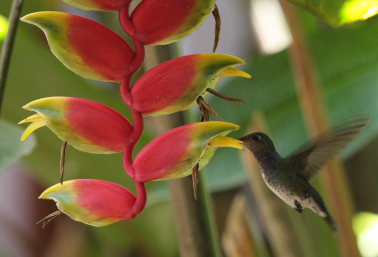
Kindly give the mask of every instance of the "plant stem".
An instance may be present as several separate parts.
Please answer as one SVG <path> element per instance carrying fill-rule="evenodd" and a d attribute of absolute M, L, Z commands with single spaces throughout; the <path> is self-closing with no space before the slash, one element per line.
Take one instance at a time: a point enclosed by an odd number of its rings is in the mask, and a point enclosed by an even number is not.
<path fill-rule="evenodd" d="M 13 48 L 18 24 L 21 11 L 24 0 L 13 0 L 13 1 L 9 17 L 9 27 L 6 38 L 3 45 L 0 58 L 0 115 L 1 113 L 2 107 L 7 77 Z"/>
<path fill-rule="evenodd" d="M 196 201 L 193 196 L 192 181 L 192 177 L 187 177 L 174 181 L 169 181 L 169 186 L 171 193 L 176 216 L 177 228 L 179 233 L 180 251 L 182 257 L 216 257 L 221 256 L 220 251 L 219 240 L 214 222 L 214 218 L 210 196 L 206 189 L 206 184 L 205 177 L 200 172 L 200 179 L 198 185 L 198 198 Z"/>
<path fill-rule="evenodd" d="M 173 202 L 180 246 L 180 257 L 221 257 L 219 240 L 217 230 L 214 221 L 214 217 L 212 203 L 210 200 L 210 195 L 206 188 L 206 180 L 204 176 L 200 174 L 200 179 L 198 185 L 199 194 L 198 195 L 198 200 L 194 199 L 193 195 L 192 178 L 188 177 L 176 180 L 169 181 L 169 186 Z M 153 129 L 159 134 L 168 130 L 186 123 L 184 114 L 181 112 L 168 116 L 148 118 L 150 122 L 157 122 Z M 165 47 L 158 47 L 160 53 L 157 53 L 157 47 L 151 48 L 151 52 L 146 55 L 151 59 L 159 60 L 160 63 L 176 56 L 175 51 L 171 46 Z M 148 69 L 156 65 L 156 63 L 147 63 Z M 151 58 L 155 55 L 158 58 Z"/>
<path fill-rule="evenodd" d="M 304 117 L 312 135 L 318 135 L 329 127 L 328 120 L 323 101 L 320 94 L 320 87 L 317 82 L 310 56 L 308 51 L 306 45 L 301 29 L 298 24 L 298 19 L 292 5 L 285 0 L 280 0 L 281 5 L 292 35 L 293 41 L 290 51 L 290 55 L 294 73 L 297 83 L 297 89 L 302 107 Z M 327 194 L 332 206 L 332 210 L 340 232 L 340 236 L 338 236 L 339 244 L 342 252 L 342 256 L 349 257 L 357 257 L 361 256 L 358 249 L 355 236 L 352 229 L 352 222 L 353 206 L 343 168 L 339 162 L 334 162 L 327 167 L 322 174 L 322 179 L 324 183 Z"/>

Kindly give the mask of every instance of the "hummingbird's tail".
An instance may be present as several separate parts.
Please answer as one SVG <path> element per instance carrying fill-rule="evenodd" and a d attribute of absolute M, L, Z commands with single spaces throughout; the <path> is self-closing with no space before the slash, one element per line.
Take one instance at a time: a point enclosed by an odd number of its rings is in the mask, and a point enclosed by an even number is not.
<path fill-rule="evenodd" d="M 330 214 L 328 212 L 327 215 L 324 217 L 323 218 L 330 227 L 335 233 L 338 233 L 338 230 L 335 224 L 335 223 L 332 218 Z"/>

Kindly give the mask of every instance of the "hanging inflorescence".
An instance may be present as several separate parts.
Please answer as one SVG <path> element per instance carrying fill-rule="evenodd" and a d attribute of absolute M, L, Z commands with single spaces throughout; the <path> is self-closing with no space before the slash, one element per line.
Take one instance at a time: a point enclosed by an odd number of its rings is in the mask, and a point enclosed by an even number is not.
<path fill-rule="evenodd" d="M 46 224 L 57 215 L 63 213 L 77 221 L 96 226 L 104 226 L 118 221 L 132 219 L 143 211 L 147 199 L 145 184 L 151 180 L 174 179 L 196 173 L 207 164 L 218 147 L 231 147 L 241 149 L 243 145 L 239 141 L 226 136 L 230 132 L 239 128 L 236 124 L 220 121 L 209 121 L 209 113 L 217 114 L 202 98 L 209 92 L 227 100 L 242 101 L 218 93 L 213 89 L 219 78 L 227 76 L 237 76 L 249 78 L 248 74 L 232 67 L 245 63 L 241 59 L 227 54 L 213 53 L 196 54 L 176 58 L 161 64 L 145 73 L 131 87 L 130 80 L 144 62 L 144 45 L 158 45 L 172 43 L 186 36 L 199 27 L 212 12 L 217 21 L 214 51 L 218 42 L 220 18 L 214 0 L 144 0 L 130 13 L 130 0 L 65 0 L 66 2 L 82 9 L 106 11 L 118 11 L 121 25 L 133 42 L 133 48 L 120 36 L 101 24 L 79 16 L 60 12 L 46 11 L 29 14 L 22 18 L 23 21 L 37 26 L 44 31 L 53 53 L 66 67 L 81 76 L 95 80 L 115 82 L 119 83 L 121 96 L 130 109 L 133 117 L 133 124 L 116 110 L 97 102 L 77 97 L 49 97 L 36 100 L 25 105 L 24 109 L 37 112 L 19 123 L 30 123 L 21 138 L 25 140 L 34 130 L 47 125 L 63 142 L 61 169 L 62 176 L 64 169 L 64 151 L 67 143 L 78 150 L 95 154 L 124 153 L 123 163 L 125 170 L 135 183 L 137 190 L 136 195 L 122 186 L 108 181 L 92 179 L 79 179 L 62 182 L 45 190 L 39 198 L 56 200 L 59 210 L 42 220 Z M 161 115 L 173 113 L 188 109 L 197 103 L 199 104 L 203 122 L 195 123 L 175 128 L 158 137 L 143 148 L 133 161 L 132 155 L 134 147 L 142 135 L 143 129 L 143 116 Z"/>

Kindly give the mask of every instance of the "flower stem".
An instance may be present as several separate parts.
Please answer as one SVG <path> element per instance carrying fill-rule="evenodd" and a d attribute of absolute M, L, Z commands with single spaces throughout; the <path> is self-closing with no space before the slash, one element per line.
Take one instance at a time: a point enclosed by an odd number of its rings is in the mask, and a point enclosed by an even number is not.
<path fill-rule="evenodd" d="M 134 122 L 133 129 L 131 136 L 129 138 L 130 142 L 129 143 L 133 145 L 135 145 L 140 138 L 143 132 L 144 126 L 143 118 L 141 113 L 132 108 L 132 97 L 130 93 L 130 80 L 132 75 L 129 75 L 131 76 L 125 78 L 122 82 L 120 88 L 121 91 L 121 95 L 123 99 L 129 106 L 131 110 Z"/>
<path fill-rule="evenodd" d="M 130 18 L 129 11 L 130 3 L 128 3 L 125 7 L 120 10 L 119 19 L 121 26 L 126 33 L 130 36 L 133 41 L 134 46 L 135 56 L 132 64 L 131 65 L 131 69 L 134 73 L 140 68 L 144 61 L 145 57 L 145 50 L 144 46 L 135 36 L 135 28 L 133 23 Z"/>
<path fill-rule="evenodd" d="M 9 27 L 7 35 L 2 48 L 0 59 L 0 113 L 1 115 L 2 104 L 4 96 L 5 89 L 8 72 L 12 53 L 13 48 L 18 24 L 21 11 L 24 0 L 13 0 L 13 1 L 9 17 Z"/>
<path fill-rule="evenodd" d="M 210 195 L 206 188 L 206 177 L 200 174 L 201 177 L 198 183 L 198 193 L 197 200 L 194 200 L 192 186 L 192 177 L 187 177 L 174 181 L 170 181 L 169 184 L 174 207 L 180 244 L 180 252 L 182 257 L 217 257 L 221 256 L 219 242 Z"/>
<path fill-rule="evenodd" d="M 129 7 L 130 3 L 128 3 L 120 12 L 119 20 L 122 27 L 127 34 L 132 38 L 134 45 L 134 59 L 130 67 L 129 75 L 125 77 L 121 83 L 120 88 L 122 98 L 130 108 L 132 113 L 134 123 L 132 132 L 129 138 L 129 145 L 124 155 L 123 161 L 126 172 L 133 178 L 137 191 L 137 198 L 133 207 L 133 213 L 135 217 L 144 210 L 147 199 L 145 184 L 136 180 L 135 177 L 135 170 L 133 164 L 133 158 L 132 158 L 134 147 L 142 135 L 144 127 L 144 123 L 142 114 L 133 108 L 133 100 L 131 94 L 131 84 L 130 82 L 132 77 L 140 68 L 144 61 L 145 53 L 144 45 L 134 37 L 134 26 L 129 15 Z"/>
<path fill-rule="evenodd" d="M 217 228 L 216 228 L 211 197 L 206 185 L 206 177 L 199 173 L 200 177 L 198 186 L 198 198 L 196 201 L 193 196 L 192 177 L 186 177 L 168 182 L 175 212 L 175 217 L 180 247 L 180 257 L 217 257 L 221 256 L 220 247 Z M 186 116 L 181 112 L 164 117 L 153 117 L 149 118 L 151 122 L 154 122 L 154 130 L 158 135 L 173 128 L 186 124 Z M 167 46 L 150 48 L 149 56 L 156 54 L 157 58 L 150 58 L 150 60 L 158 60 L 162 62 L 177 56 L 174 46 Z M 157 65 L 157 63 L 146 63 L 147 69 Z M 169 122 L 163 122 L 164 119 Z"/>
<path fill-rule="evenodd" d="M 135 204 L 134 202 L 133 211 L 134 215 L 136 216 L 141 213 L 144 209 L 146 204 L 147 198 L 146 190 L 145 185 L 144 183 L 140 182 L 134 180 L 137 190 L 137 198 Z"/>

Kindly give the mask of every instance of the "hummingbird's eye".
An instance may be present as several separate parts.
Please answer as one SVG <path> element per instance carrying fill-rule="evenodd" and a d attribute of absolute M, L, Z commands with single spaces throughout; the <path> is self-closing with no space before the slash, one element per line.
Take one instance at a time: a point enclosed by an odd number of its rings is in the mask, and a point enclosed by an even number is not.
<path fill-rule="evenodd" d="M 257 134 L 253 135 L 252 134 L 252 139 L 257 141 L 261 139 L 261 136 Z"/>

